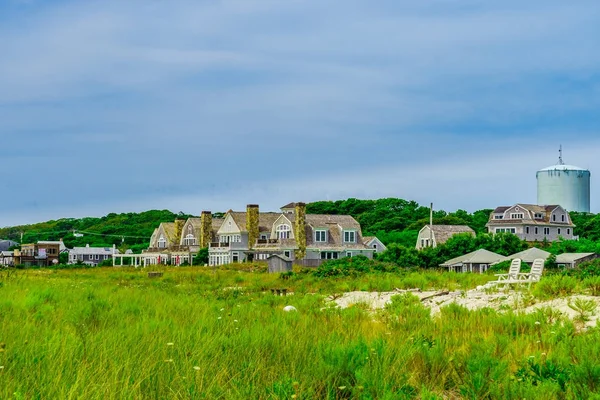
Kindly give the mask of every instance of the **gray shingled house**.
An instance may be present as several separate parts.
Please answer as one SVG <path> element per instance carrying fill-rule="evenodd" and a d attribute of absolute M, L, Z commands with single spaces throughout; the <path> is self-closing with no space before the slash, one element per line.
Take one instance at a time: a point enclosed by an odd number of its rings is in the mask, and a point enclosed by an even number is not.
<path fill-rule="evenodd" d="M 454 235 L 466 233 L 475 236 L 475 231 L 471 228 L 465 225 L 433 225 L 427 224 L 419 231 L 416 245 L 416 249 L 420 250 L 427 247 L 431 247 L 435 248 L 439 245 L 444 243 Z"/>

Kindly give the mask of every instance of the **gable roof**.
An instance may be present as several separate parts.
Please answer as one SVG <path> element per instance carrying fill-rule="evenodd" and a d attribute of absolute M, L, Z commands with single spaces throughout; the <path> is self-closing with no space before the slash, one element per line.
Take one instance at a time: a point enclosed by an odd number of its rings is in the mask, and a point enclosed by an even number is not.
<path fill-rule="evenodd" d="M 507 258 L 514 259 L 518 258 L 527 263 L 533 263 L 535 259 L 543 259 L 545 260 L 552 254 L 548 252 L 535 247 L 513 254 Z"/>
<path fill-rule="evenodd" d="M 277 212 L 259 212 L 259 232 L 270 232 L 274 223 L 282 214 Z M 241 231 L 247 231 L 247 212 L 242 212 L 231 211 L 227 213 L 232 216 L 234 221 L 240 230 Z"/>
<path fill-rule="evenodd" d="M 435 237 L 436 244 L 443 244 L 449 239 L 456 234 L 467 233 L 475 235 L 475 231 L 468 226 L 464 225 L 427 225 L 422 229 L 427 228 L 431 229 Z"/>
<path fill-rule="evenodd" d="M 439 266 L 447 267 L 455 265 L 470 264 L 492 264 L 507 260 L 508 258 L 499 254 L 489 251 L 485 249 L 480 249 L 473 252 L 452 259 L 447 261 Z"/>
<path fill-rule="evenodd" d="M 272 258 L 279 258 L 287 262 L 292 262 L 292 259 L 283 255 L 277 254 L 273 254 L 266 259 L 268 260 Z"/>
<path fill-rule="evenodd" d="M 556 258 L 556 263 L 572 263 L 584 258 L 594 255 L 596 253 L 565 253 L 558 255 Z"/>

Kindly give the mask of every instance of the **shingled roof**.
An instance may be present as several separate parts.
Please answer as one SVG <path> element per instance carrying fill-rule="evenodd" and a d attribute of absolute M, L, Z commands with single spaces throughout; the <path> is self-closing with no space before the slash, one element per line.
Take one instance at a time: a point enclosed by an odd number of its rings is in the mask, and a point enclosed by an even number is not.
<path fill-rule="evenodd" d="M 443 244 L 455 234 L 467 233 L 475 235 L 475 231 L 468 226 L 464 225 L 426 225 L 426 227 L 430 228 L 433 232 L 437 244 Z"/>

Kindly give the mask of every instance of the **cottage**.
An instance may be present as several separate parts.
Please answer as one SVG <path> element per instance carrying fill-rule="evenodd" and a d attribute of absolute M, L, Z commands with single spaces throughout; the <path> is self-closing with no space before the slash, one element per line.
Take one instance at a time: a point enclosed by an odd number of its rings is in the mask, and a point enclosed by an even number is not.
<path fill-rule="evenodd" d="M 484 249 L 481 249 L 456 258 L 449 260 L 439 266 L 450 269 L 448 271 L 461 272 L 469 272 L 484 273 L 489 267 L 489 266 L 509 259 L 509 258 Z"/>
<path fill-rule="evenodd" d="M 575 226 L 572 222 L 568 212 L 559 205 L 542 205 L 518 204 L 508 207 L 497 207 L 490 215 L 489 220 L 486 226 L 491 234 L 500 233 L 510 233 L 514 234 L 523 240 L 531 242 L 536 241 L 559 241 L 561 238 L 569 240 L 578 238 L 572 233 Z"/>
<path fill-rule="evenodd" d="M 0 251 L 7 251 L 12 247 L 13 247 L 20 245 L 16 242 L 9 240 L 0 240 Z"/>
<path fill-rule="evenodd" d="M 519 259 L 523 262 L 531 266 L 536 259 L 543 259 L 545 262 L 551 254 L 548 252 L 535 247 L 517 253 L 512 255 L 507 258 L 514 259 Z"/>
<path fill-rule="evenodd" d="M 0 266 L 4 266 L 8 267 L 9 266 L 14 266 L 14 251 L 0 251 Z"/>
<path fill-rule="evenodd" d="M 593 260 L 599 257 L 599 255 L 595 253 L 564 253 L 556 256 L 556 262 L 557 266 L 562 267 L 571 268 L 575 268 L 581 264 L 581 263 Z"/>
<path fill-rule="evenodd" d="M 69 264 L 73 264 L 82 263 L 87 265 L 96 266 L 105 261 L 113 258 L 113 255 L 120 254 L 120 251 L 116 249 L 116 246 L 110 247 L 90 247 L 89 244 L 84 247 L 75 247 L 71 250 L 69 250 Z"/>
<path fill-rule="evenodd" d="M 15 265 L 40 266 L 48 266 L 59 263 L 59 255 L 61 251 L 61 247 L 65 245 L 60 242 L 41 242 L 22 245 L 20 250 L 14 250 L 14 261 Z"/>
<path fill-rule="evenodd" d="M 387 248 L 377 237 L 373 236 L 367 236 L 363 237 L 363 243 L 368 247 L 374 249 L 374 253 L 379 253 L 383 252 L 387 250 Z"/>
<path fill-rule="evenodd" d="M 457 234 L 468 234 L 474 237 L 476 235 L 473 229 L 465 225 L 432 225 L 430 224 L 425 226 L 419 231 L 416 245 L 416 249 L 420 250 L 424 248 L 431 247 L 435 248 L 439 245 L 444 243 L 453 236 Z"/>

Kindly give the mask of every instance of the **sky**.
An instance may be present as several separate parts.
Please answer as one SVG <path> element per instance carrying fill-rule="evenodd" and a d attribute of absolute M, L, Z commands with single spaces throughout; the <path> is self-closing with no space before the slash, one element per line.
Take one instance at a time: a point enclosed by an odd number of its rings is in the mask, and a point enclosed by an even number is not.
<path fill-rule="evenodd" d="M 243 210 L 248 203 L 260 204 L 262 210 L 276 210 L 288 202 L 364 198 L 399 197 L 450 211 L 462 209 L 470 211 L 502 205 L 536 202 L 536 170 L 557 163 L 559 146 L 563 145 L 565 162 L 592 170 L 592 212 L 599 212 L 595 170 L 600 173 L 600 6 L 597 0 L 464 1 L 359 0 L 127 0 L 0 0 L 0 125 L 2 185 L 0 227 L 67 217 L 100 216 L 110 213 L 163 209 L 200 215 L 201 211 Z"/>

